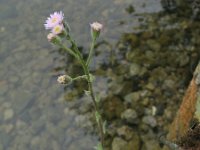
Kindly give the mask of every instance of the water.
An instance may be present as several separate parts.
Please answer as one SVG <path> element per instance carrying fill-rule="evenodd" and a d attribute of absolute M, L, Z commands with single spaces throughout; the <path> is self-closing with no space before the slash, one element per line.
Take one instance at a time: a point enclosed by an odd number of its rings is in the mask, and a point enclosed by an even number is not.
<path fill-rule="evenodd" d="M 14 0 L 8 1 L 4 0 L 0 0 L 0 41 L 0 113 L 0 150 L 46 150 L 90 150 L 96 145 L 97 137 L 93 129 L 93 122 L 90 121 L 90 101 L 86 97 L 82 95 L 82 88 L 79 88 L 78 92 L 72 87 L 64 87 L 58 84 L 56 80 L 58 75 L 66 72 L 74 74 L 78 72 L 74 67 L 80 67 L 76 64 L 73 64 L 70 58 L 63 56 L 61 52 L 47 41 L 46 37 L 47 33 L 43 25 L 46 18 L 51 13 L 55 11 L 63 11 L 66 19 L 70 25 L 73 32 L 73 36 L 86 54 L 90 39 L 90 32 L 89 23 L 96 21 L 103 23 L 104 28 L 99 41 L 106 40 L 111 46 L 112 51 L 119 41 L 119 40 L 124 33 L 141 31 L 140 25 L 145 23 L 145 15 L 154 15 L 158 13 L 162 10 L 159 0 L 149 0 L 148 2 L 139 0 L 135 1 L 127 0 L 128 1 L 118 0 L 75 0 L 58 1 L 54 0 Z M 103 84 L 97 84 L 95 89 L 103 91 L 100 94 L 106 98 L 105 94 L 109 94 L 107 84 L 109 81 L 105 74 L 103 76 L 101 71 L 97 71 L 98 76 L 97 80 Z M 98 69 L 103 63 L 109 64 L 106 59 L 112 54 L 108 55 L 106 50 L 110 50 L 106 45 L 102 55 L 95 58 L 95 65 L 91 66 L 93 69 Z M 129 14 L 127 11 L 130 5 L 134 6 L 134 13 Z M 74 87 L 84 87 L 85 83 L 78 84 Z M 96 51 L 100 51 L 105 47 L 102 45 Z M 120 53 L 119 60 L 123 59 Z"/>

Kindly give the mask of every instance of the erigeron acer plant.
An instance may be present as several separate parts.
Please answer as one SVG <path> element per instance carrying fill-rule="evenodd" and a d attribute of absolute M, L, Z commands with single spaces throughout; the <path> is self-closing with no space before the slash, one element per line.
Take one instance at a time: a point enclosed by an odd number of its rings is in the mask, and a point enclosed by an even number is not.
<path fill-rule="evenodd" d="M 99 150 L 103 150 L 104 144 L 105 124 L 106 123 L 103 123 L 101 115 L 99 111 L 99 107 L 98 102 L 99 104 L 99 99 L 95 94 L 93 89 L 93 85 L 92 83 L 94 79 L 94 75 L 90 74 L 89 67 L 93 54 L 94 47 L 97 39 L 99 36 L 103 26 L 100 23 L 96 22 L 90 24 L 91 30 L 91 34 L 92 40 L 88 56 L 86 60 L 83 57 L 75 42 L 71 36 L 70 31 L 69 25 L 65 22 L 64 21 L 64 15 L 61 11 L 59 12 L 55 12 L 48 17 L 45 24 L 44 25 L 47 30 L 50 30 L 50 32 L 47 36 L 48 41 L 49 41 L 60 48 L 62 48 L 76 59 L 78 60 L 81 65 L 84 72 L 84 74 L 73 78 L 68 75 L 62 75 L 58 77 L 57 81 L 62 84 L 70 84 L 75 80 L 85 79 L 88 83 L 88 89 L 86 89 L 86 93 L 91 97 L 94 107 L 94 113 L 96 118 L 96 122 L 99 130 L 100 136 L 100 142 L 95 149 Z M 68 47 L 63 44 L 63 40 L 67 40 L 70 44 L 71 42 L 71 47 Z"/>

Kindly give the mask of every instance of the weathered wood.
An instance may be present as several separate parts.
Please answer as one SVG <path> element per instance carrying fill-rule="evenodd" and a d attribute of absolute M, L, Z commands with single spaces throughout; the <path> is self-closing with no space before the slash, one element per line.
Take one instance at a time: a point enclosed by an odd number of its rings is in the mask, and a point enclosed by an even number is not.
<path fill-rule="evenodd" d="M 188 131 L 192 129 L 191 123 L 194 119 L 195 120 L 198 122 L 200 122 L 200 65 L 199 63 L 195 70 L 193 77 L 187 90 L 181 104 L 176 116 L 170 127 L 167 139 L 171 141 L 177 141 L 183 138 L 184 137 L 185 139 L 188 133 L 189 133 Z"/>

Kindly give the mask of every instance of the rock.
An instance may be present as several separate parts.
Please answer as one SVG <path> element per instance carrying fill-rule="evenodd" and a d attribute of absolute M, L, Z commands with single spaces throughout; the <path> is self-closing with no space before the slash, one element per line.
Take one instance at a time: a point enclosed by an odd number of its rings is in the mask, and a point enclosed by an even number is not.
<path fill-rule="evenodd" d="M 31 146 L 35 146 L 39 145 L 40 141 L 40 137 L 38 136 L 32 138 L 30 144 L 31 142 Z"/>
<path fill-rule="evenodd" d="M 139 137 L 138 134 L 134 133 L 133 132 L 132 139 L 128 142 L 127 149 L 130 150 L 134 150 L 132 149 L 136 150 L 140 150 L 140 144 L 141 142 Z"/>
<path fill-rule="evenodd" d="M 175 82 L 174 81 L 170 79 L 166 79 L 164 82 L 164 87 L 166 87 L 172 89 L 175 87 Z"/>
<path fill-rule="evenodd" d="M 155 89 L 155 87 L 152 83 L 148 83 L 145 87 L 147 88 L 145 89 L 151 90 L 151 91 Z"/>
<path fill-rule="evenodd" d="M 142 145 L 142 150 L 160 150 L 161 149 L 158 142 L 157 142 L 153 140 L 145 140 L 143 146 Z"/>
<path fill-rule="evenodd" d="M 124 110 L 124 106 L 122 101 L 119 97 L 115 96 L 110 96 L 106 98 L 103 104 L 103 110 L 106 110 L 102 113 L 104 113 L 105 117 L 106 120 L 110 120 L 117 117 L 118 118 L 119 118 L 121 114 Z"/>
<path fill-rule="evenodd" d="M 92 122 L 88 119 L 90 119 L 88 115 L 78 115 L 77 117 L 76 115 L 75 122 L 77 125 L 78 126 L 80 126 L 81 127 L 89 130 L 92 129 Z"/>
<path fill-rule="evenodd" d="M 128 109 L 126 110 L 121 114 L 121 118 L 127 121 L 128 123 L 137 124 L 138 120 L 137 122 L 137 116 L 138 116 L 136 111 L 132 109 Z"/>
<path fill-rule="evenodd" d="M 11 109 L 6 109 L 4 112 L 4 120 L 8 120 L 12 118 L 13 118 L 14 114 L 14 111 Z"/>
<path fill-rule="evenodd" d="M 6 81 L 0 81 L 0 94 L 1 96 L 5 94 L 8 90 L 8 85 Z"/>
<path fill-rule="evenodd" d="M 124 140 L 118 137 L 116 137 L 113 139 L 112 146 L 112 150 L 128 150 L 126 148 L 128 143 Z"/>
<path fill-rule="evenodd" d="M 133 101 L 136 102 L 140 99 L 140 93 L 138 92 L 134 92 L 130 93 L 124 97 L 126 103 L 132 103 Z"/>
<path fill-rule="evenodd" d="M 144 106 L 148 106 L 149 102 L 150 101 L 148 97 L 147 97 L 145 98 L 141 101 L 142 106 L 143 105 Z"/>
<path fill-rule="evenodd" d="M 143 67 L 140 65 L 136 63 L 132 63 L 130 66 L 130 71 L 129 69 L 130 75 L 131 76 L 140 76 L 144 75 L 147 71 L 148 70 L 144 67 Z"/>
<path fill-rule="evenodd" d="M 148 45 L 150 49 L 157 51 L 159 51 L 161 47 L 161 45 L 155 40 L 150 39 L 148 40 L 147 41 L 147 45 Z"/>
<path fill-rule="evenodd" d="M 156 119 L 152 116 L 144 116 L 142 119 L 143 122 L 148 125 L 152 127 L 154 127 L 158 124 L 157 123 Z"/>
<path fill-rule="evenodd" d="M 117 131 L 118 136 L 119 136 L 123 138 L 127 141 L 131 139 L 133 135 L 133 133 L 132 129 L 127 126 L 123 126 L 117 129 Z"/>
<path fill-rule="evenodd" d="M 11 132 L 14 126 L 12 125 L 14 124 L 6 124 L 4 127 L 5 132 L 7 133 Z"/>
<path fill-rule="evenodd" d="M 139 75 L 141 70 L 141 66 L 135 63 L 132 63 L 130 67 L 130 75 L 135 76 L 135 75 Z"/>

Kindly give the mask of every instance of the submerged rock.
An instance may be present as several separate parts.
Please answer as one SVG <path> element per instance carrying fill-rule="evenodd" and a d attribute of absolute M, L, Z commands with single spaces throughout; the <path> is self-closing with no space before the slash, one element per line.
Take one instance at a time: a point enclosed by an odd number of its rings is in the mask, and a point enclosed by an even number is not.
<path fill-rule="evenodd" d="M 129 150 L 125 147 L 127 147 L 128 142 L 127 142 L 121 138 L 117 137 L 116 136 L 113 140 L 112 145 L 112 150 Z"/>
<path fill-rule="evenodd" d="M 156 119 L 152 116 L 144 116 L 142 119 L 143 122 L 148 125 L 152 127 L 154 127 L 158 124 L 157 123 Z"/>
<path fill-rule="evenodd" d="M 138 118 L 138 116 L 136 111 L 132 109 L 128 109 L 126 110 L 121 114 L 121 118 L 125 120 L 129 123 L 133 124 L 137 124 L 138 122 L 137 116 Z"/>

